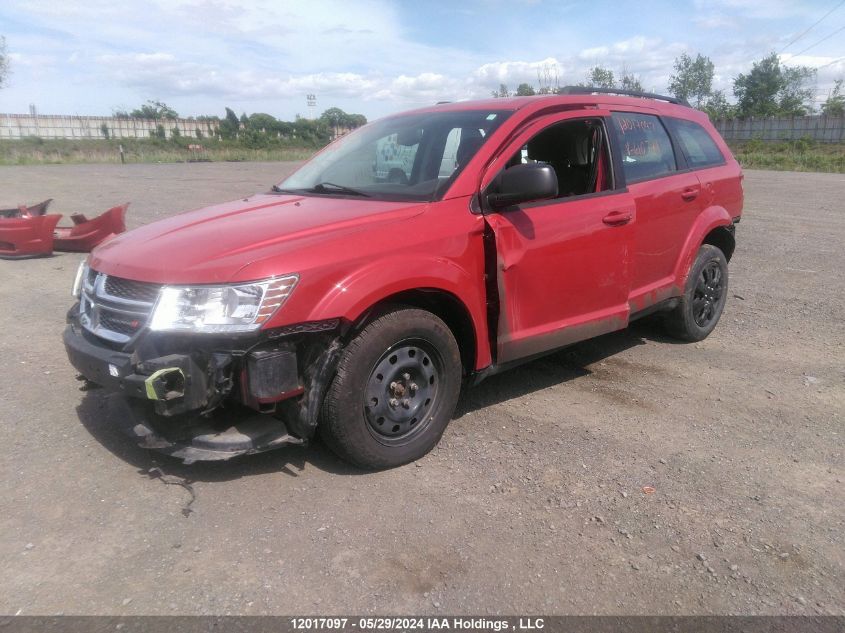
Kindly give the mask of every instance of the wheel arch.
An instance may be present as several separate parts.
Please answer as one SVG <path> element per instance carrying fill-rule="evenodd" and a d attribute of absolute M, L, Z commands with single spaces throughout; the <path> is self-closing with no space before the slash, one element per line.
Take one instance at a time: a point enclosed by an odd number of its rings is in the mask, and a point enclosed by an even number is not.
<path fill-rule="evenodd" d="M 733 225 L 721 225 L 713 229 L 705 235 L 702 244 L 710 244 L 720 249 L 724 254 L 727 260 L 730 261 L 736 246 L 735 237 L 732 229 Z"/>
<path fill-rule="evenodd" d="M 733 224 L 732 218 L 725 208 L 717 206 L 711 206 L 704 210 L 696 219 L 687 236 L 674 272 L 675 284 L 678 289 L 682 290 L 685 286 L 689 271 L 701 246 L 706 243 L 711 244 L 722 250 L 729 261 L 735 247 L 734 237 L 731 231 Z M 730 253 L 723 249 L 729 249 Z"/>
<path fill-rule="evenodd" d="M 379 300 L 363 311 L 353 323 L 349 334 L 357 333 L 376 317 L 393 307 L 412 307 L 428 311 L 444 321 L 454 336 L 460 352 L 464 373 L 471 373 L 475 368 L 478 350 L 477 339 L 478 333 L 469 310 L 460 298 L 448 291 L 438 288 L 413 288 L 394 293 Z"/>

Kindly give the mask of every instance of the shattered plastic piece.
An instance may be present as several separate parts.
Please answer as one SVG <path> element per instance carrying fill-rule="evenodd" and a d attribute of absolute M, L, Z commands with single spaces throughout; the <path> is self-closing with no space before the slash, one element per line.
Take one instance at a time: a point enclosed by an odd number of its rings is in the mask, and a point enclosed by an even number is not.
<path fill-rule="evenodd" d="M 39 203 L 29 206 L 22 204 L 14 208 L 4 209 L 0 209 L 0 218 L 30 217 L 41 216 L 45 215 L 46 211 L 53 199 L 48 199 Z"/>
<path fill-rule="evenodd" d="M 642 488 L 642 492 L 647 495 L 653 494 L 655 492 L 655 488 L 651 486 L 643 486 Z"/>

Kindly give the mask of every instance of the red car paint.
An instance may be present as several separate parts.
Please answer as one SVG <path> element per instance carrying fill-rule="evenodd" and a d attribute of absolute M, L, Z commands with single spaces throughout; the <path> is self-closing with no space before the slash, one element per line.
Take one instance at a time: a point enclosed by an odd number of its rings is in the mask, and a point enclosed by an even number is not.
<path fill-rule="evenodd" d="M 126 232 L 125 216 L 129 203 L 117 206 L 113 207 L 99 216 L 89 220 L 84 215 L 78 214 L 70 217 L 74 223 L 72 227 L 57 227 L 54 232 L 54 250 L 73 252 L 88 252 L 111 236 Z"/>
<path fill-rule="evenodd" d="M 56 225 L 61 218 L 61 215 L 38 215 L 34 216 L 22 215 L 21 216 L 0 218 L 0 258 L 7 259 L 21 259 L 33 257 L 50 256 L 53 251 L 53 232 Z"/>
<path fill-rule="evenodd" d="M 74 223 L 73 227 L 56 227 L 62 216 L 58 214 L 46 216 L 45 211 L 53 199 L 49 199 L 41 203 L 29 207 L 22 205 L 17 209 L 0 210 L 0 258 L 9 259 L 19 259 L 52 255 L 53 251 L 88 252 L 109 237 L 125 231 L 125 214 L 129 203 L 112 208 L 95 218 L 88 220 L 84 215 L 78 214 L 71 216 Z"/>
<path fill-rule="evenodd" d="M 681 105 L 621 96 L 572 95 L 501 99 L 440 105 L 419 111 L 510 109 L 513 114 L 491 135 L 438 202 L 408 203 L 310 196 L 261 195 L 181 214 L 115 237 L 92 253 L 91 267 L 108 274 L 141 281 L 176 284 L 203 284 L 253 280 L 296 272 L 302 280 L 286 304 L 263 328 L 270 329 L 303 322 L 340 318 L 355 323 L 368 309 L 398 292 L 415 289 L 435 289 L 456 297 L 474 325 L 475 371 L 627 326 L 631 315 L 681 293 L 689 266 L 709 232 L 720 227 L 730 227 L 742 213 L 741 169 L 705 114 Z M 514 149 L 548 124 L 569 119 L 607 117 L 613 112 L 641 113 L 694 121 L 706 129 L 725 158 L 723 165 L 702 169 L 689 169 L 608 192 L 512 212 L 480 214 L 470 212 L 472 199 L 492 181 Z M 488 327 L 485 274 L 495 276 L 499 289 L 499 318 L 491 337 Z M 495 235 L 497 269 L 485 269 L 484 234 L 487 229 Z"/>

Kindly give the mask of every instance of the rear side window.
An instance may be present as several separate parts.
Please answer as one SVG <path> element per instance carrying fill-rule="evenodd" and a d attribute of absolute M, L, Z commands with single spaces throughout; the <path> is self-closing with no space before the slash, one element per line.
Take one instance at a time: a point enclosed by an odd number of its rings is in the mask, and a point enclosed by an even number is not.
<path fill-rule="evenodd" d="M 658 117 L 651 115 L 623 112 L 614 112 L 612 117 L 616 135 L 619 142 L 624 173 L 628 183 L 665 176 L 677 170 L 676 162 L 669 136 Z"/>
<path fill-rule="evenodd" d="M 697 168 L 723 164 L 725 160 L 720 150 L 710 135 L 703 127 L 696 123 L 688 120 L 670 118 L 667 121 L 681 146 L 684 152 L 690 167 Z"/>

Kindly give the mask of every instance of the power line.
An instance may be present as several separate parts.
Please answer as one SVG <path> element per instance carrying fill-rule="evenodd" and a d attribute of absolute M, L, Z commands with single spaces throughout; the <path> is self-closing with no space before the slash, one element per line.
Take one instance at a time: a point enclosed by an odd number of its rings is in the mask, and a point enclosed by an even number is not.
<path fill-rule="evenodd" d="M 815 70 L 818 70 L 834 64 L 838 62 L 843 61 L 845 60 L 845 57 L 841 57 L 839 58 L 834 60 L 821 66 L 815 68 Z"/>
<path fill-rule="evenodd" d="M 816 26 L 820 23 L 832 13 L 845 3 L 845 0 L 843 0 L 840 2 L 813 24 L 802 32 L 787 44 L 782 49 L 779 54 L 782 54 L 787 48 L 800 39 Z"/>
<path fill-rule="evenodd" d="M 808 50 L 825 41 L 842 31 L 845 30 L 845 26 L 838 29 L 832 33 L 821 39 L 812 44 L 793 56 L 794 57 L 799 56 Z"/>

